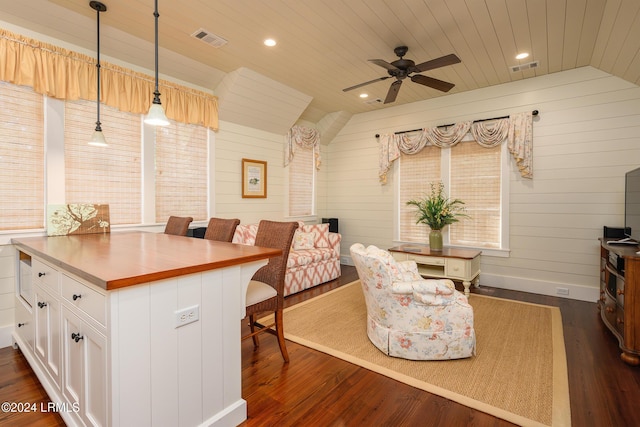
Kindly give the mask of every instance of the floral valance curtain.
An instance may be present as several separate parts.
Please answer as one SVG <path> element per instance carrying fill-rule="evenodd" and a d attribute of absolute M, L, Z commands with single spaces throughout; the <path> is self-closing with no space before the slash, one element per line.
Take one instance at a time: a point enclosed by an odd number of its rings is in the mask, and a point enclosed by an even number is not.
<path fill-rule="evenodd" d="M 406 134 L 386 134 L 380 136 L 379 161 L 379 179 L 382 184 L 386 184 L 386 175 L 392 164 L 402 154 L 416 154 L 429 144 L 442 148 L 454 146 L 461 141 L 467 133 L 471 132 L 476 142 L 485 147 L 494 147 L 505 141 L 508 141 L 508 149 L 516 161 L 522 177 L 533 178 L 532 151 L 532 116 L 531 112 L 513 114 L 507 119 L 502 119 L 485 122 L 476 122 L 466 121 L 444 128 L 435 127 L 422 130 L 412 136 Z"/>
<path fill-rule="evenodd" d="M 37 93 L 64 100 L 96 100 L 97 84 L 97 74 L 95 59 L 88 56 L 35 40 L 0 29 L 0 80 L 19 85 L 31 86 Z M 125 112 L 140 114 L 146 114 L 152 102 L 155 82 L 153 77 L 101 61 L 101 102 Z M 159 84 L 163 104 L 168 118 L 181 122 L 205 126 L 214 130 L 218 130 L 218 105 L 216 96 L 161 80 Z"/>
<path fill-rule="evenodd" d="M 317 129 L 298 126 L 293 126 L 287 134 L 285 144 L 284 166 L 288 165 L 294 157 L 297 147 L 305 148 L 309 149 L 313 148 L 314 156 L 314 161 L 316 169 L 319 170 L 321 165 L 320 146 L 320 133 Z"/>

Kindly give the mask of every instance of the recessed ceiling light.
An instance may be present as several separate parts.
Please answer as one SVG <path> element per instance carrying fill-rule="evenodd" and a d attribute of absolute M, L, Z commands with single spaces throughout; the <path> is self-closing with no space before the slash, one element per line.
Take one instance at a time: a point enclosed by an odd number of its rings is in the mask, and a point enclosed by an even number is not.
<path fill-rule="evenodd" d="M 277 44 L 275 40 L 269 38 L 264 40 L 264 45 L 271 47 L 275 46 Z"/>
<path fill-rule="evenodd" d="M 362 93 L 358 96 L 361 98 L 367 98 L 369 95 L 366 93 Z"/>
<path fill-rule="evenodd" d="M 521 53 L 517 55 L 516 54 L 516 59 L 520 60 L 521 59 L 527 58 L 529 55 L 529 53 L 524 52 L 522 53 Z"/>

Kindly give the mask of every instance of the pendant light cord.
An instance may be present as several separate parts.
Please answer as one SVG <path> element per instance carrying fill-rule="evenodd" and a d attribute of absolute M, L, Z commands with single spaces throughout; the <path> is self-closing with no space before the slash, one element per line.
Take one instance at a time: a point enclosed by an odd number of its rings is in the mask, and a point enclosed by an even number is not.
<path fill-rule="evenodd" d="M 101 69 L 100 60 L 100 13 L 101 11 L 99 7 L 96 8 L 97 14 L 97 61 L 96 65 L 97 73 L 97 94 L 96 98 L 97 102 L 97 112 L 96 131 L 102 131 L 101 127 L 100 116 L 100 104 L 101 84 L 100 73 Z"/>
<path fill-rule="evenodd" d="M 159 29 L 158 31 L 159 26 L 158 22 L 159 18 L 158 5 L 158 0 L 155 0 L 155 8 L 154 12 L 155 24 L 155 88 L 154 95 L 153 104 L 161 104 L 160 97 L 158 81 L 159 81 L 159 75 L 158 71 L 159 63 L 158 58 L 159 56 L 158 37 Z"/>

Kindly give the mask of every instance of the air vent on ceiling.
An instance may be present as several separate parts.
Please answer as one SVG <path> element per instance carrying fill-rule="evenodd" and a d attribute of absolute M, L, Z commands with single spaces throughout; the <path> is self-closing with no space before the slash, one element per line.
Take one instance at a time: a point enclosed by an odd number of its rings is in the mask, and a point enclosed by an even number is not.
<path fill-rule="evenodd" d="M 202 28 L 198 29 L 198 30 L 191 34 L 191 36 L 196 38 L 216 48 L 219 48 L 223 46 L 229 41 L 208 31 Z"/>
<path fill-rule="evenodd" d="M 539 65 L 539 61 L 535 61 L 524 64 L 522 64 L 510 67 L 511 71 L 512 72 L 516 72 L 534 68 L 537 68 Z"/>
<path fill-rule="evenodd" d="M 365 101 L 366 104 L 370 104 L 370 105 L 384 102 L 381 100 L 383 99 L 377 98 L 375 99 L 373 99 Z"/>

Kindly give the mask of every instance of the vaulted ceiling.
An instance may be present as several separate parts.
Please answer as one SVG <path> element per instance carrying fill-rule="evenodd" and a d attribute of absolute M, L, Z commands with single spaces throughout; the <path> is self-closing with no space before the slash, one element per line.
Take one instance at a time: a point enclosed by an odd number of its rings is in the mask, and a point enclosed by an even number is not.
<path fill-rule="evenodd" d="M 284 87 L 291 88 L 299 109 L 294 120 L 303 119 L 314 123 L 339 112 L 353 114 L 514 81 L 590 65 L 640 86 L 640 0 L 631 0 L 159 0 L 160 73 L 222 94 L 230 93 L 228 75 L 244 83 L 253 82 L 241 94 L 254 92 L 266 97 L 277 97 Z M 95 52 L 95 12 L 86 0 L 0 0 L 0 20 L 84 49 L 88 53 Z M 103 0 L 109 10 L 101 15 L 101 51 L 103 55 L 148 70 L 153 69 L 154 18 L 152 0 Z M 393 77 L 346 93 L 341 89 L 389 75 L 386 70 L 368 59 L 397 60 L 393 49 L 401 44 L 409 48 L 405 57 L 419 63 L 453 53 L 461 59 L 460 63 L 424 72 L 427 76 L 454 83 L 455 87 L 447 94 L 405 79 L 394 104 L 382 104 Z M 202 28 L 228 42 L 217 48 L 191 36 Z M 511 66 L 538 62 L 537 67 L 513 72 Z M 277 45 L 271 48 L 262 45 L 265 38 L 275 38 Z M 516 60 L 515 55 L 523 51 L 531 54 L 525 60 Z M 370 96 L 364 100 L 358 96 L 364 91 Z M 272 86 L 270 93 L 262 86 Z"/>

